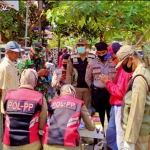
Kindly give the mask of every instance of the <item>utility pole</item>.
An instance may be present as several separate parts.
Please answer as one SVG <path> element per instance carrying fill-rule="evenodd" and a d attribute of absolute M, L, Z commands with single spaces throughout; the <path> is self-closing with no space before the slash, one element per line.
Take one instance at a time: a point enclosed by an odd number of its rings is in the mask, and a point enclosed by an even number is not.
<path fill-rule="evenodd" d="M 26 5 L 26 16 L 25 29 L 25 47 L 27 47 L 27 42 L 28 28 L 28 17 L 29 5 L 27 0 Z"/>
<path fill-rule="evenodd" d="M 25 35 L 25 47 L 27 47 L 27 39 L 28 27 L 28 13 L 29 7 L 27 3 L 26 8 L 26 22 Z"/>
<path fill-rule="evenodd" d="M 38 41 L 41 42 L 42 42 L 41 28 L 41 16 L 39 16 L 39 21 L 38 19 L 39 23 L 39 34 Z M 39 11 L 42 11 L 43 7 L 43 3 L 42 0 L 38 0 L 38 7 Z"/>

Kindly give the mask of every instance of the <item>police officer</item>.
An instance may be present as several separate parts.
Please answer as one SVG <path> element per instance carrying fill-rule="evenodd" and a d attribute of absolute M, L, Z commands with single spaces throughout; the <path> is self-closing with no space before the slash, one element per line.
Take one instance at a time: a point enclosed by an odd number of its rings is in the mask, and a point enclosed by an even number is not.
<path fill-rule="evenodd" d="M 20 149 L 20 145 L 22 150 L 40 150 L 42 148 L 38 133 L 42 134 L 41 133 L 47 117 L 47 106 L 46 101 L 44 97 L 41 93 L 34 90 L 35 87 L 37 83 L 38 74 L 37 73 L 34 69 L 25 69 L 22 73 L 20 83 L 20 88 L 16 90 L 12 90 L 8 91 L 5 97 L 4 102 L 4 107 L 6 116 L 4 132 L 5 133 L 3 137 L 3 150 L 14 150 Z"/>
<path fill-rule="evenodd" d="M 73 86 L 68 84 L 66 84 L 61 87 L 60 92 L 60 97 L 54 99 L 48 102 L 48 112 L 50 116 L 50 118 L 48 118 L 46 127 L 44 131 L 45 131 L 45 133 L 43 137 L 43 150 L 80 150 L 80 145 L 79 147 L 80 141 L 80 136 L 78 132 L 77 132 L 80 121 L 81 116 L 83 120 L 87 129 L 91 131 L 95 130 L 95 126 L 93 121 L 85 105 L 84 106 L 84 102 L 76 98 L 76 92 Z"/>
<path fill-rule="evenodd" d="M 77 44 L 77 53 L 71 55 L 67 66 L 67 70 L 66 83 L 68 84 L 72 84 L 75 88 L 77 94 L 77 98 L 82 100 L 84 101 L 87 108 L 90 106 L 91 93 L 89 88 L 88 87 L 87 83 L 85 81 L 85 75 L 86 69 L 88 62 L 90 62 L 91 59 L 95 58 L 95 55 L 91 54 L 86 52 L 87 47 L 87 43 L 86 39 L 82 38 L 81 40 L 80 38 Z"/>
<path fill-rule="evenodd" d="M 92 91 L 92 101 L 97 112 L 99 112 L 99 114 L 101 121 L 101 122 L 104 127 L 105 112 L 106 110 L 108 121 L 109 119 L 109 115 L 111 106 L 110 106 L 109 102 L 110 94 L 107 90 L 105 85 L 99 80 L 101 75 L 103 74 L 107 75 L 113 80 L 115 77 L 116 73 L 115 64 L 112 60 L 111 58 L 106 59 L 104 58 L 107 54 L 107 49 L 108 45 L 104 42 L 98 42 L 100 43 L 96 43 L 95 46 L 97 50 L 96 52 L 97 56 L 96 58 L 90 61 L 87 67 L 86 72 L 85 80 L 89 87 Z"/>

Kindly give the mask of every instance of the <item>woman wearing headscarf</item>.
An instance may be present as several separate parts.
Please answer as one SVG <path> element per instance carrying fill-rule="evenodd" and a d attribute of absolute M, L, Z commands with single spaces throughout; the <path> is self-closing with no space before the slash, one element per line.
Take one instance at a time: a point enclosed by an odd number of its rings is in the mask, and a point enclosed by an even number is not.
<path fill-rule="evenodd" d="M 61 86 L 60 93 L 60 97 L 57 98 L 52 100 L 48 103 L 48 108 L 49 116 L 47 120 L 47 124 L 44 131 L 45 133 L 43 137 L 43 150 L 78 150 L 81 148 L 79 147 L 80 141 L 80 137 L 77 130 L 79 126 L 80 122 L 80 118 L 82 118 L 84 122 L 87 129 L 91 131 L 95 130 L 95 126 L 93 121 L 85 105 L 84 106 L 84 102 L 76 98 L 76 94 L 75 90 L 73 86 L 69 84 L 68 84 Z"/>
<path fill-rule="evenodd" d="M 6 117 L 4 130 L 3 143 L 3 150 L 19 150 L 20 148 L 23 150 L 39 150 L 41 149 L 41 145 L 38 133 L 41 132 L 46 121 L 47 115 L 47 106 L 46 101 L 43 95 L 39 92 L 34 90 L 35 87 L 37 83 L 38 77 L 38 73 L 33 69 L 25 69 L 22 73 L 20 81 L 20 88 L 16 90 L 12 90 L 8 91 L 5 97 L 4 102 L 4 106 Z"/>

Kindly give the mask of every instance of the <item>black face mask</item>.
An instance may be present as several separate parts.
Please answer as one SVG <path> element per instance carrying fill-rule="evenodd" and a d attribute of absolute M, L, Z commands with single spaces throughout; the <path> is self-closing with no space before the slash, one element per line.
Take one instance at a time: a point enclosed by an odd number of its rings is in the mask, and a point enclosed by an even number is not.
<path fill-rule="evenodd" d="M 63 64 L 63 66 L 66 70 L 67 68 L 67 64 Z"/>
<path fill-rule="evenodd" d="M 131 73 L 132 71 L 132 70 L 133 62 L 129 68 L 128 69 L 127 63 L 128 65 L 128 60 L 125 65 L 122 66 L 123 70 L 128 73 Z"/>
<path fill-rule="evenodd" d="M 100 56 L 98 54 L 99 59 L 102 61 L 106 60 L 105 59 L 104 57 L 108 54 L 104 54 L 106 55 Z"/>

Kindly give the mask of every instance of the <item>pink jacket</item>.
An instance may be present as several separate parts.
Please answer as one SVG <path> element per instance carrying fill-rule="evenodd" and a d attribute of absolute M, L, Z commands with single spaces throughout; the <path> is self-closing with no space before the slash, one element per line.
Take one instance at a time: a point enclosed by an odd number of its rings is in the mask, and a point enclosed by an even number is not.
<path fill-rule="evenodd" d="M 121 106 L 122 105 L 122 101 L 127 88 L 127 86 L 131 76 L 132 76 L 132 73 L 128 73 L 124 71 L 122 67 L 121 66 L 118 70 L 116 77 L 117 78 L 113 81 L 107 81 L 106 83 L 106 87 L 108 91 L 109 91 L 111 95 L 110 100 L 110 104 L 113 105 Z"/>

